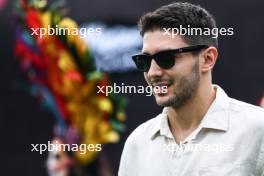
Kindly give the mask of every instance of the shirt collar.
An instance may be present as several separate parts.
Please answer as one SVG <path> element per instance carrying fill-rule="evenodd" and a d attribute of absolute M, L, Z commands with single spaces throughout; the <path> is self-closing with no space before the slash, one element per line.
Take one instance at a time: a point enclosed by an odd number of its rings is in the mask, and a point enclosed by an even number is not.
<path fill-rule="evenodd" d="M 229 98 L 222 88 L 221 87 L 217 85 L 213 85 L 216 90 L 216 97 L 215 99 L 209 108 L 206 114 L 197 129 L 198 129 L 199 132 L 202 128 L 205 128 L 223 131 L 227 131 L 229 127 L 229 115 L 228 111 L 229 103 Z M 173 138 L 172 134 L 169 127 L 167 115 L 167 108 L 165 107 L 162 112 L 162 113 L 158 115 L 158 123 L 155 124 L 151 132 L 151 139 L 153 139 L 158 135 L 163 135 L 169 138 Z"/>

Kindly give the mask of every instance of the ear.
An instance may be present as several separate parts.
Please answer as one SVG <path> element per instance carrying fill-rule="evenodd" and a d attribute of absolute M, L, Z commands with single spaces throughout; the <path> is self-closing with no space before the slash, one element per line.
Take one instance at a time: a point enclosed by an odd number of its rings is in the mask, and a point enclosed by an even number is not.
<path fill-rule="evenodd" d="M 218 52 L 217 48 L 216 48 L 212 46 L 212 47 L 207 48 L 203 53 L 201 63 L 201 72 L 204 73 L 212 70 L 216 62 L 218 56 Z"/>

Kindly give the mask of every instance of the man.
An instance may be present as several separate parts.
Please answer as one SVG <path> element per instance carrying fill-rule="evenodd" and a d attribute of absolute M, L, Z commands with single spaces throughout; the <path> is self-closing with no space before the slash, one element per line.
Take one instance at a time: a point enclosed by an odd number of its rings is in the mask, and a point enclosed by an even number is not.
<path fill-rule="evenodd" d="M 132 56 L 139 70 L 144 72 L 144 76 L 149 85 L 156 87 L 167 86 L 167 92 L 160 93 L 154 93 L 155 98 L 158 105 L 164 107 L 163 113 L 139 126 L 127 139 L 122 155 L 119 170 L 119 176 L 244 176 L 264 176 L 264 110 L 255 106 L 230 98 L 226 94 L 219 86 L 212 84 L 212 70 L 216 62 L 218 54 L 217 43 L 217 38 L 211 34 L 191 35 L 174 35 L 173 29 L 182 27 L 208 29 L 216 29 L 215 20 L 206 10 L 199 6 L 181 2 L 167 5 L 144 15 L 139 22 L 140 31 L 143 37 L 143 45 L 142 54 Z"/>

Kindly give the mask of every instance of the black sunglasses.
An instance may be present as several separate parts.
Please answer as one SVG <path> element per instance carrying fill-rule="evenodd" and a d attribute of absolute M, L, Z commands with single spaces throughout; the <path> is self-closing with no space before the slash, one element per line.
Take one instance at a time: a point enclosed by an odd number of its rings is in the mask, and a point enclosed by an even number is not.
<path fill-rule="evenodd" d="M 175 49 L 169 50 L 164 50 L 157 53 L 153 55 L 145 54 L 144 53 L 142 54 L 133 55 L 132 58 L 135 63 L 138 70 L 144 72 L 148 72 L 149 69 L 151 65 L 151 61 L 153 58 L 158 65 L 158 66 L 164 69 L 169 69 L 174 66 L 175 62 L 175 55 L 181 53 L 198 51 L 202 49 L 208 48 L 210 46 L 204 45 L 197 45 L 193 46 L 190 46 L 182 48 Z"/>

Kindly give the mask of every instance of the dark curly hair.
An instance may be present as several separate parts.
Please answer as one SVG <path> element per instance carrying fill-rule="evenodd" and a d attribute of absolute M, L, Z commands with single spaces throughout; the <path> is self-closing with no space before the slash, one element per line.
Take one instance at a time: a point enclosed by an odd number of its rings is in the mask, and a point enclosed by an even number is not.
<path fill-rule="evenodd" d="M 185 2 L 176 2 L 171 4 L 163 6 L 152 12 L 149 12 L 143 15 L 140 19 L 138 25 L 139 26 L 141 35 L 144 36 L 145 33 L 149 31 L 160 30 L 162 31 L 165 28 L 178 28 L 181 26 L 185 28 L 198 28 L 203 29 L 207 28 L 212 29 L 216 28 L 216 24 L 215 20 L 211 14 L 206 10 L 200 6 Z M 213 37 L 213 35 L 182 35 L 183 39 L 187 44 L 192 45 L 197 45 L 202 44 L 218 47 L 218 42 L 217 37 Z"/>

